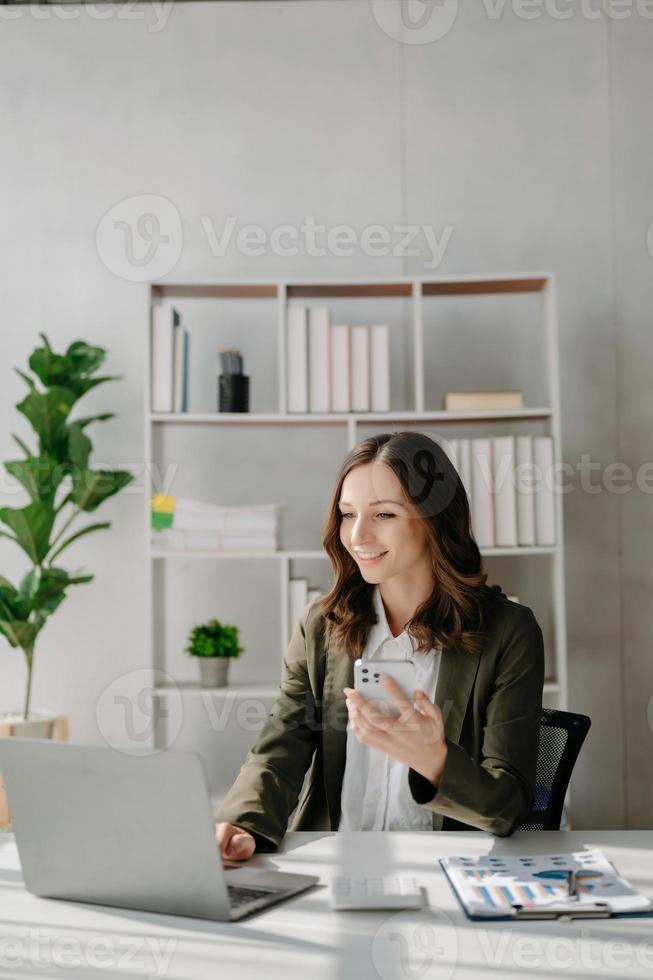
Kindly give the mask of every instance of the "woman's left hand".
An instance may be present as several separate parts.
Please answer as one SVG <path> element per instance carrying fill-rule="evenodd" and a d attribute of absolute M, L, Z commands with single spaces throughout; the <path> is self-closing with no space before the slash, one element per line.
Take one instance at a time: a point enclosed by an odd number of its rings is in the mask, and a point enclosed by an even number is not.
<path fill-rule="evenodd" d="M 384 675 L 380 679 L 390 694 L 398 711 L 398 716 L 390 715 L 386 709 L 367 699 L 354 689 L 344 688 L 352 731 L 361 742 L 381 751 L 418 772 L 437 787 L 442 775 L 447 755 L 447 751 L 442 714 L 440 708 L 431 702 L 423 690 L 415 689 L 414 694 L 415 707 L 399 685 L 391 677 Z"/>

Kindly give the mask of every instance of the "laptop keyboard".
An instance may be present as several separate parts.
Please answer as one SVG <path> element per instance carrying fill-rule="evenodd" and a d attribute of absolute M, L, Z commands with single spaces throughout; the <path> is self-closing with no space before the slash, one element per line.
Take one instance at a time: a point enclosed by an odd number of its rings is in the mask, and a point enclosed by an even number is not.
<path fill-rule="evenodd" d="M 272 889 L 262 889 L 250 888 L 239 886 L 227 885 L 230 904 L 232 909 L 236 909 L 254 900 L 265 897 L 271 894 L 276 894 L 276 890 Z"/>

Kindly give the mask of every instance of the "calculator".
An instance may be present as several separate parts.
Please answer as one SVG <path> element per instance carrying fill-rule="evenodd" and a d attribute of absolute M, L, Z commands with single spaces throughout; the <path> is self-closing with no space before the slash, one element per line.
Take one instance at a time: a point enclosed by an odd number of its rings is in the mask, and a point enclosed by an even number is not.
<path fill-rule="evenodd" d="M 336 910 L 403 909 L 427 907 L 426 890 L 418 885 L 414 877 L 387 875 L 389 876 L 367 876 L 361 877 L 337 876 L 332 879 L 331 890 L 331 907 Z"/>

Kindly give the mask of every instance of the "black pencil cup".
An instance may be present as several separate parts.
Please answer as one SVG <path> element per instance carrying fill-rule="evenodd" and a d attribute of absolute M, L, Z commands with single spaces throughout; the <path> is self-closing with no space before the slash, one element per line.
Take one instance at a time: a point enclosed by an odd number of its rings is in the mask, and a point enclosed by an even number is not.
<path fill-rule="evenodd" d="M 218 376 L 218 404 L 219 412 L 235 413 L 249 411 L 249 376 L 242 374 L 228 374 Z"/>

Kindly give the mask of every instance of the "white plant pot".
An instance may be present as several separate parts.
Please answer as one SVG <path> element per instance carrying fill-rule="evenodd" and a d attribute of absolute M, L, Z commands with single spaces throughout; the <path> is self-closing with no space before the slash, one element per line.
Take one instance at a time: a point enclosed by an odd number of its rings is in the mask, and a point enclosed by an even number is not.
<path fill-rule="evenodd" d="M 201 681 L 201 686 L 207 688 L 226 687 L 228 682 L 229 657 L 198 657 L 200 667 Z"/>
<path fill-rule="evenodd" d="M 26 721 L 20 712 L 0 714 L 0 729 L 9 726 L 9 735 L 32 738 L 52 738 L 54 723 L 57 716 L 53 713 L 48 711 L 32 711 Z"/>

